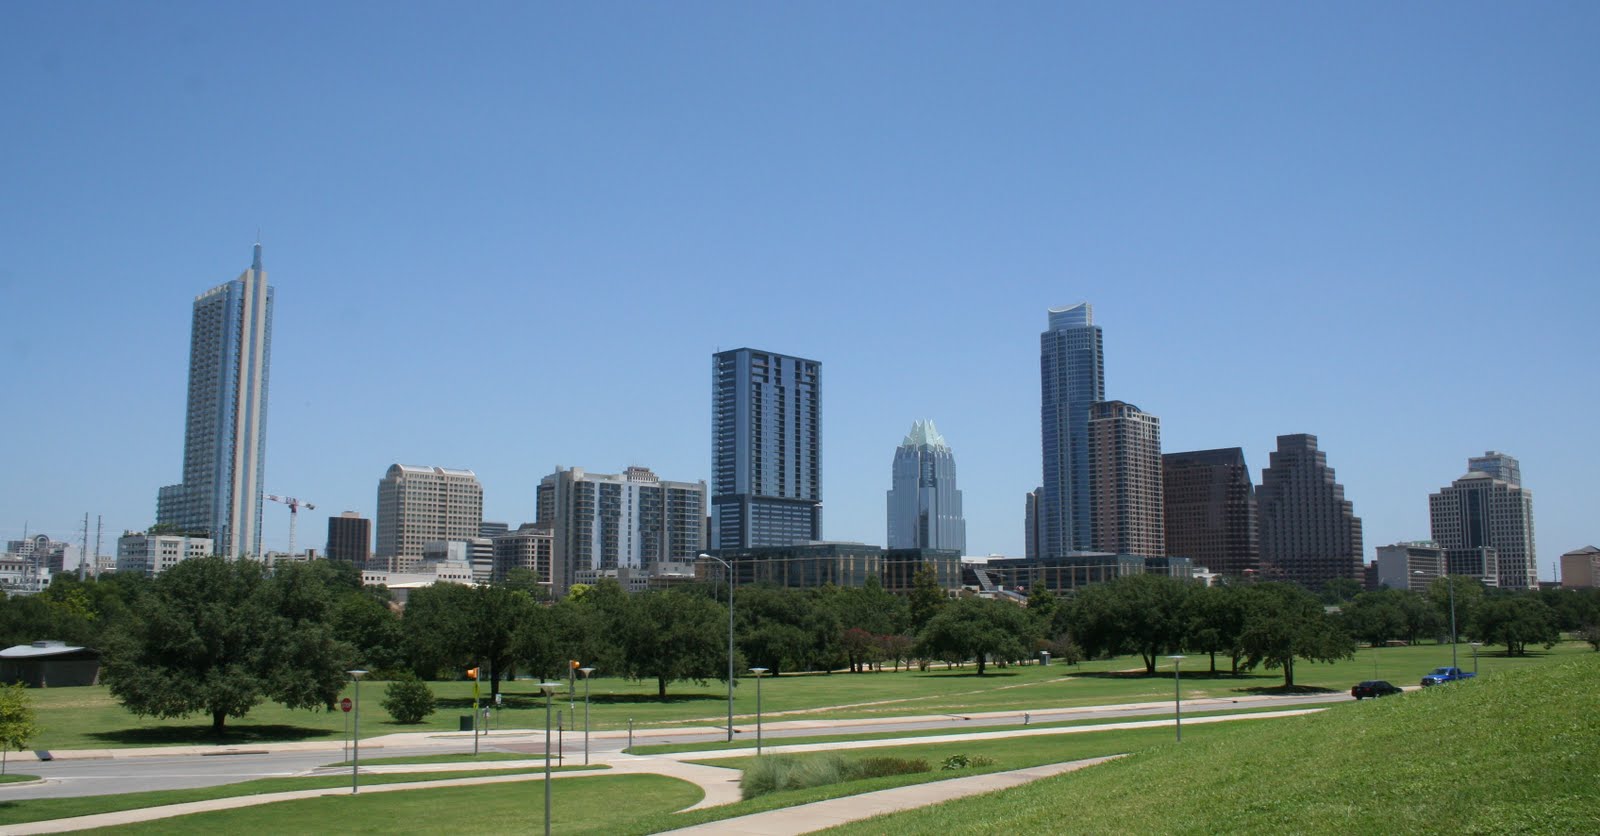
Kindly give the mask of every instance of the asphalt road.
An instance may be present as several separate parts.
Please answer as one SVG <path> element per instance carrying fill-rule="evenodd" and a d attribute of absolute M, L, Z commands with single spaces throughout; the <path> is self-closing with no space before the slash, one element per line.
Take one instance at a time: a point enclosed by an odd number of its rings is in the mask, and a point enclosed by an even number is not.
<path fill-rule="evenodd" d="M 236 754 L 64 759 L 38 763 L 16 755 L 9 759 L 10 771 L 39 775 L 45 782 L 20 785 L 0 785 L 0 802 L 32 798 L 84 796 L 214 786 L 272 777 L 338 773 L 317 768 L 346 759 L 344 750 L 336 746 L 327 749 L 253 753 L 247 748 Z M 786 739 L 846 733 L 861 734 L 901 731 L 974 731 L 985 727 L 1022 724 L 1024 711 L 970 717 L 957 714 L 843 723 L 806 720 L 793 715 L 764 724 L 763 738 Z M 1032 724 L 1072 720 L 1109 720 L 1171 713 L 1171 704 L 1131 706 L 1114 705 L 1027 711 Z M 1216 711 L 1231 708 L 1288 708 L 1352 700 L 1346 693 L 1253 698 L 1241 701 L 1201 700 L 1185 703 L 1186 712 Z M 363 754 L 373 759 L 471 752 L 470 740 L 452 736 L 401 747 L 363 744 Z M 653 729 L 636 734 L 635 744 L 690 744 L 726 741 L 726 731 Z M 479 740 L 483 750 L 544 754 L 543 734 L 491 734 Z M 627 745 L 626 733 L 609 731 L 590 735 L 591 756 L 618 752 Z M 566 764 L 582 763 L 583 734 L 569 730 L 561 738 Z M 755 725 L 738 725 L 736 739 L 754 743 Z"/>

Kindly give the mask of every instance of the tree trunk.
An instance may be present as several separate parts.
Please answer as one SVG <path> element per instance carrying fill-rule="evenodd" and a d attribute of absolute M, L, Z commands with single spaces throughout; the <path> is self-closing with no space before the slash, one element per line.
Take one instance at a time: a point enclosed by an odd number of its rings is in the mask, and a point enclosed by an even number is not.
<path fill-rule="evenodd" d="M 1215 649 L 1209 652 L 1210 660 L 1210 673 L 1215 676 L 1216 673 L 1216 654 Z"/>
<path fill-rule="evenodd" d="M 985 669 L 985 654 L 981 653 L 977 655 L 977 674 L 980 676 L 984 675 Z"/>
<path fill-rule="evenodd" d="M 1285 681 L 1285 687 L 1294 687 L 1294 660 L 1292 656 L 1284 663 Z"/>
<path fill-rule="evenodd" d="M 1154 675 L 1156 671 L 1156 666 L 1155 655 L 1152 653 L 1141 653 L 1146 666 L 1146 671 L 1147 675 Z"/>
<path fill-rule="evenodd" d="M 658 683 L 658 698 L 665 698 L 667 695 L 667 678 L 660 676 L 657 677 Z"/>
<path fill-rule="evenodd" d="M 225 719 L 226 715 L 224 711 L 214 710 L 212 713 L 212 733 L 215 735 L 221 735 L 225 729 Z"/>
<path fill-rule="evenodd" d="M 0 750 L 0 775 L 6 774 L 6 761 L 9 750 L 9 745 L 7 745 Z"/>

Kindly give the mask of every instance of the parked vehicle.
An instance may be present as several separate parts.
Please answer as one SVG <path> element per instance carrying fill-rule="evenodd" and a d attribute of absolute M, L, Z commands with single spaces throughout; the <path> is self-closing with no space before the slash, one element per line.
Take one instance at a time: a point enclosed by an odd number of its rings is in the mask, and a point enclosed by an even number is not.
<path fill-rule="evenodd" d="M 1424 676 L 1421 681 L 1421 686 L 1430 686 L 1442 684 L 1454 681 L 1472 678 L 1475 674 L 1462 672 L 1459 668 L 1451 666 L 1437 667 L 1430 673 Z"/>
<path fill-rule="evenodd" d="M 1352 687 L 1351 692 L 1352 696 L 1358 700 L 1369 697 L 1374 698 L 1389 695 L 1402 693 L 1402 689 L 1386 681 L 1375 680 L 1361 682 Z"/>

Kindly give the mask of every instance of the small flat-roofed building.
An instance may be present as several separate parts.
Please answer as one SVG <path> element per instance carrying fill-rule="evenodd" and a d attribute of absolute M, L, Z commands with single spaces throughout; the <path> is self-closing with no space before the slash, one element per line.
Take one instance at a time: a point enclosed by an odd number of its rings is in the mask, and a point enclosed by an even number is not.
<path fill-rule="evenodd" d="M 56 640 L 44 640 L 8 648 L 0 652 L 0 681 L 8 684 L 20 682 L 36 688 L 97 685 L 100 666 L 100 652 L 90 648 L 71 646 Z"/>

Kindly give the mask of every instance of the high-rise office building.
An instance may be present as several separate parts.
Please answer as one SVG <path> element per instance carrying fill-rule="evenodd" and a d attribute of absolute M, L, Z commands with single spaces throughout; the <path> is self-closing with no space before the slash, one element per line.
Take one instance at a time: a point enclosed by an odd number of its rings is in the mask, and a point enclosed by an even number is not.
<path fill-rule="evenodd" d="M 1235 447 L 1164 454 L 1162 458 L 1166 546 L 1168 554 L 1191 558 L 1195 565 L 1223 575 L 1240 576 L 1260 569 L 1256 495 L 1242 449 Z"/>
<path fill-rule="evenodd" d="M 1160 431 L 1159 418 L 1123 401 L 1101 401 L 1091 405 L 1088 431 L 1093 547 L 1096 552 L 1153 557 L 1166 556 L 1165 546 Z"/>
<path fill-rule="evenodd" d="M 387 572 L 412 573 L 421 561 L 426 544 L 437 541 L 467 541 L 478 536 L 482 517 L 482 487 L 471 470 L 394 464 L 389 468 L 378 489 L 377 533 L 374 562 Z"/>
<path fill-rule="evenodd" d="M 892 467 L 892 487 L 887 494 L 887 542 L 890 549 L 915 548 L 950 550 L 964 553 L 966 541 L 961 492 L 957 488 L 955 461 L 951 449 L 930 420 L 918 420 L 896 450 Z"/>
<path fill-rule="evenodd" d="M 1040 548 L 1043 540 L 1042 527 L 1042 518 L 1040 510 L 1043 490 L 1041 486 L 1029 492 L 1025 497 L 1024 519 L 1025 531 L 1025 559 L 1034 560 L 1040 558 Z"/>
<path fill-rule="evenodd" d="M 549 587 L 552 583 L 552 570 L 554 547 L 554 531 L 547 525 L 528 523 L 519 526 L 516 530 L 497 535 L 493 539 L 494 558 L 493 581 L 504 581 L 513 569 L 525 569 L 533 573 L 538 582 Z"/>
<path fill-rule="evenodd" d="M 1495 479 L 1506 482 L 1513 486 L 1521 486 L 1520 465 L 1517 459 L 1509 455 L 1496 451 L 1488 451 L 1483 456 L 1469 457 L 1467 471 L 1485 473 Z"/>
<path fill-rule="evenodd" d="M 1451 574 L 1493 575 L 1493 584 L 1510 589 L 1537 588 L 1537 572 L 1531 491 L 1520 486 L 1520 467 L 1515 459 L 1504 454 L 1490 453 L 1486 457 L 1469 459 L 1469 465 L 1487 465 L 1495 472 L 1515 477 L 1518 482 L 1496 477 L 1491 472 L 1472 470 L 1429 498 L 1432 538 L 1444 550 Z M 1484 550 L 1493 550 L 1492 561 Z"/>
<path fill-rule="evenodd" d="M 1040 557 L 1056 557 L 1093 548 L 1088 425 L 1091 404 L 1104 400 L 1103 342 L 1101 329 L 1093 324 L 1092 307 L 1087 303 L 1048 310 L 1048 329 L 1041 334 L 1041 430 L 1043 461 L 1043 493 L 1039 505 L 1042 539 L 1039 548 Z"/>
<path fill-rule="evenodd" d="M 538 524 L 553 531 L 552 581 L 556 594 L 564 594 L 580 571 L 646 570 L 661 562 L 692 562 L 704 549 L 703 526 L 706 504 L 706 483 L 663 481 L 645 467 L 628 467 L 623 474 L 597 474 L 558 466 L 557 471 L 541 480 L 537 494 Z"/>
<path fill-rule="evenodd" d="M 1347 499 L 1314 435 L 1294 434 L 1277 437 L 1277 450 L 1270 454 L 1269 466 L 1263 470 L 1258 502 L 1260 555 L 1264 573 L 1317 589 L 1334 578 L 1346 578 L 1361 583 L 1364 575 L 1361 520 L 1353 514 L 1353 505 Z"/>
<path fill-rule="evenodd" d="M 262 265 L 262 246 L 255 244 L 252 266 L 236 279 L 196 296 L 193 306 L 182 483 L 160 488 L 156 522 L 190 533 L 202 533 L 215 542 L 216 552 L 229 558 L 261 555 L 261 528 L 268 391 L 274 294 Z"/>
<path fill-rule="evenodd" d="M 365 569 L 371 556 L 371 521 L 352 511 L 346 511 L 337 516 L 329 516 L 328 521 L 328 530 L 325 548 L 325 557 L 330 560 L 344 560 L 355 564 L 358 568 Z"/>
<path fill-rule="evenodd" d="M 820 362 L 743 347 L 713 354 L 711 515 L 713 547 L 722 549 L 781 546 L 822 539 Z"/>

